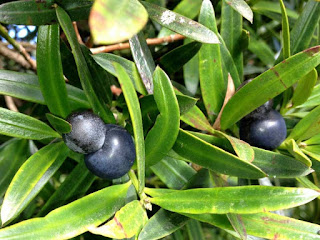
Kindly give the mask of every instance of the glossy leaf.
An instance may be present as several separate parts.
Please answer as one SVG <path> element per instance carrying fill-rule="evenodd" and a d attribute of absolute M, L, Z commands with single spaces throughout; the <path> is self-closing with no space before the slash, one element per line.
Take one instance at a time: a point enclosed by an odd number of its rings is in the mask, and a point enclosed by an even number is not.
<path fill-rule="evenodd" d="M 158 197 L 150 198 L 150 202 L 168 210 L 176 212 L 197 214 L 208 213 L 217 213 L 221 214 L 228 213 L 235 213 L 244 214 L 261 212 L 266 211 L 271 211 L 281 209 L 290 208 L 304 204 L 312 200 L 320 195 L 320 193 L 310 189 L 302 188 L 275 187 L 259 186 L 242 186 L 240 187 L 226 187 L 208 188 L 185 190 L 181 190 L 159 196 Z"/>
<path fill-rule="evenodd" d="M 310 96 L 318 78 L 318 74 L 315 68 L 312 71 L 307 74 L 299 80 L 297 86 L 294 91 L 294 93 L 292 97 L 292 105 L 293 107 L 301 104 L 305 102 L 309 97 Z"/>
<path fill-rule="evenodd" d="M 263 212 L 264 213 L 246 214 L 241 215 L 241 218 L 248 234 L 254 236 L 266 239 L 279 239 L 288 240 L 311 239 L 320 239 L 320 236 L 318 235 L 319 225 L 279 215 L 273 213 Z M 220 214 L 184 214 L 187 216 L 198 220 L 218 227 L 224 229 L 228 230 L 232 230 L 232 226 L 228 222 L 227 216 Z"/>
<path fill-rule="evenodd" d="M 270 176 L 280 178 L 290 178 L 308 175 L 312 170 L 304 164 L 291 157 L 271 151 L 264 150 L 259 148 L 253 147 L 254 153 L 254 159 L 252 163 L 253 164 L 261 169 Z M 228 139 L 218 138 L 210 135 L 193 132 L 189 132 L 207 142 L 232 152 L 233 149 L 230 143 L 226 140 Z"/>
<path fill-rule="evenodd" d="M 37 42 L 37 71 L 40 88 L 50 112 L 61 117 L 65 118 L 71 113 L 67 99 L 67 92 L 64 78 L 63 77 L 63 73 L 60 52 L 60 36 L 59 25 L 55 24 L 51 25 L 40 26 L 38 31 Z"/>
<path fill-rule="evenodd" d="M 112 54 L 105 53 L 101 53 L 93 56 L 93 57 L 97 63 L 107 71 L 115 76 L 117 76 L 117 74 L 113 65 L 114 62 L 118 63 L 123 67 L 124 67 L 126 71 L 133 83 L 136 90 L 140 93 L 144 95 L 148 94 L 142 81 L 139 74 L 136 66 L 133 62 L 119 56 Z"/>
<path fill-rule="evenodd" d="M 37 2 L 33 0 L 22 0 L 20 1 L 8 2 L 4 4 L 0 5 L 0 22 L 7 24 L 35 25 L 44 25 L 51 24 L 57 22 L 57 19 L 54 8 L 52 8 L 52 1 L 48 0 Z M 92 6 L 92 1 L 88 0 L 79 0 L 75 2 L 71 0 L 57 0 L 55 2 L 65 9 L 70 16 L 73 21 L 83 20 L 88 19 L 89 13 Z"/>
<path fill-rule="evenodd" d="M 180 130 L 178 137 L 173 149 L 176 153 L 188 161 L 189 161 L 204 167 L 219 173 L 235 176 L 246 178 L 260 178 L 265 176 L 265 173 L 260 169 L 246 161 L 239 158 L 234 155 L 227 152 L 198 138 L 183 130 Z"/>
<path fill-rule="evenodd" d="M 291 86 L 298 80 L 313 69 L 316 66 L 320 64 L 320 59 L 319 46 L 317 46 L 306 50 L 293 56 L 260 75 L 240 89 L 230 100 L 225 107 L 221 117 L 221 128 L 226 129 L 246 115 L 270 99 L 276 96 Z"/>
<path fill-rule="evenodd" d="M 311 167 L 312 163 L 310 159 L 303 153 L 297 144 L 294 140 L 293 138 L 286 143 L 286 147 L 287 149 L 295 158 L 296 159 L 304 164 L 309 167 Z"/>
<path fill-rule="evenodd" d="M 40 191 L 58 169 L 67 157 L 69 149 L 65 146 L 63 142 L 58 143 L 54 143 L 46 146 L 31 156 L 21 167 L 15 175 L 6 193 L 1 210 L 1 218 L 2 224 L 6 224 L 14 219 L 30 202 Z"/>
<path fill-rule="evenodd" d="M 24 114 L 16 112 L 14 112 L 4 108 L 0 108 L 0 134 L 16 137 L 28 139 L 39 140 L 49 138 L 60 138 L 60 135 L 52 129 L 47 125 L 39 120 Z"/>
<path fill-rule="evenodd" d="M 181 189 L 196 173 L 196 171 L 190 166 L 185 162 L 183 161 L 176 160 L 173 158 L 166 156 L 159 162 L 151 167 L 151 169 L 160 179 L 167 187 L 174 189 Z"/>
<path fill-rule="evenodd" d="M 91 173 L 86 166 L 84 161 L 80 161 L 79 163 L 72 171 L 48 200 L 37 215 L 37 217 L 45 215 L 51 211 L 68 203 L 73 200 L 83 196 L 88 190 L 91 185 L 96 178 L 96 176 Z"/>
<path fill-rule="evenodd" d="M 151 94 L 153 93 L 153 73 L 155 69 L 155 64 L 154 62 L 149 48 L 144 37 L 143 32 L 139 32 L 139 33 L 133 36 L 129 41 L 132 54 L 138 70 L 140 74 L 141 78 L 148 93 Z"/>
<path fill-rule="evenodd" d="M 142 193 L 145 183 L 145 145 L 143 132 L 142 119 L 141 114 L 140 107 L 137 95 L 133 85 L 128 75 L 123 67 L 119 63 L 114 63 L 114 67 L 117 73 L 118 79 L 120 84 L 127 104 L 131 119 L 133 127 L 135 143 L 136 155 L 136 159 L 138 172 L 139 188 L 139 193 Z"/>
<path fill-rule="evenodd" d="M 46 104 L 42 94 L 40 88 L 37 76 L 33 74 L 22 73 L 5 70 L 0 70 L 0 93 L 6 95 L 12 96 L 18 98 L 29 101 L 42 104 Z M 91 108 L 82 90 L 81 90 L 68 84 L 67 83 L 68 101 L 70 105 L 70 108 L 74 110 L 84 108 Z"/>
<path fill-rule="evenodd" d="M 167 53 L 161 57 L 160 56 L 159 62 L 160 66 L 165 70 L 167 74 L 171 74 L 176 72 L 182 68 L 187 62 L 195 56 L 200 49 L 202 45 L 201 43 L 197 42 L 190 42 L 190 43 L 180 46 Z"/>
<path fill-rule="evenodd" d="M 92 234 L 100 235 L 111 238 L 116 239 L 130 238 L 136 235 L 142 228 L 148 220 L 147 214 L 145 209 L 141 205 L 139 201 L 135 200 L 122 207 L 115 215 L 114 218 L 103 225 L 98 227 L 90 227 L 89 230 Z"/>
<path fill-rule="evenodd" d="M 199 63 L 200 83 L 201 91 L 206 110 L 210 120 L 212 120 L 216 118 L 222 106 L 224 100 L 227 84 L 226 80 L 224 77 L 222 69 L 222 63 L 219 45 L 204 44 L 201 48 L 199 54 Z M 215 15 L 212 4 L 209 0 L 204 0 L 202 5 L 199 18 L 199 22 L 207 27 L 214 32 L 218 33 L 215 19 Z"/>
<path fill-rule="evenodd" d="M 287 140 L 294 139 L 298 141 L 299 142 L 306 139 L 310 138 L 320 133 L 319 119 L 320 117 L 320 106 L 319 106 L 315 108 L 298 123 L 292 130 L 290 134 L 287 138 Z"/>
<path fill-rule="evenodd" d="M 92 84 L 93 79 L 81 50 L 80 45 L 78 42 L 77 37 L 70 18 L 66 12 L 62 8 L 58 6 L 56 9 L 56 13 L 60 24 L 70 44 L 74 56 L 78 71 L 78 74 L 80 78 L 81 84 L 91 106 L 96 114 L 100 116 L 105 122 L 112 123 L 116 123 L 112 112 L 101 103 L 98 98 L 94 91 Z"/>
<path fill-rule="evenodd" d="M 113 215 L 120 207 L 124 205 L 126 194 L 130 183 L 125 184 L 112 186 L 98 191 L 84 197 L 60 208 L 56 209 L 45 216 L 47 217 L 30 219 L 0 230 L 0 239 L 12 240 L 23 236 L 24 240 L 45 239 L 70 239 L 87 231 L 88 227 L 93 226 L 97 226 L 101 224 Z M 59 232 L 56 228 L 52 228 L 52 224 L 59 227 Z M 82 221 L 78 221 L 80 217 Z"/>
<path fill-rule="evenodd" d="M 151 166 L 160 161 L 172 147 L 175 142 L 178 135 L 180 123 L 180 115 L 179 108 L 176 96 L 169 78 L 161 68 L 157 67 L 154 73 L 154 98 L 157 104 L 158 108 L 160 112 L 155 123 L 153 127 L 149 132 L 145 140 L 146 162 L 146 166 Z"/>
<path fill-rule="evenodd" d="M 188 90 L 194 95 L 196 92 L 198 88 L 199 82 L 199 70 L 198 66 L 199 60 L 199 55 L 198 53 L 183 66 L 183 76 L 185 85 Z M 187 44 L 191 42 L 191 40 L 189 39 L 185 39 L 184 43 Z"/>
<path fill-rule="evenodd" d="M 189 219 L 189 218 L 181 215 L 177 213 L 167 211 L 163 209 L 161 209 L 154 215 L 153 215 L 141 231 L 139 235 L 138 240 L 153 240 L 160 239 L 164 237 L 169 235 L 178 229 L 184 226 Z"/>
<path fill-rule="evenodd" d="M 71 132 L 72 128 L 71 129 L 71 124 L 66 121 L 65 120 L 58 117 L 54 115 L 48 113 L 47 112 L 46 117 L 52 126 L 60 133 L 67 133 Z"/>
<path fill-rule="evenodd" d="M 200 42 L 205 43 L 217 44 L 219 41 L 216 35 L 212 31 L 200 24 L 194 21 L 179 14 L 169 10 L 153 4 L 143 1 L 142 3 L 148 12 L 150 18 L 155 21 L 159 23 L 160 25 L 180 34 Z"/>
<path fill-rule="evenodd" d="M 13 177 L 20 167 L 28 157 L 29 153 L 28 144 L 28 140 L 23 140 L 13 139 L 3 143 L 0 147 L 0 177 L 1 175 L 0 184 L 0 198 L 2 198 L 8 187 Z"/>
<path fill-rule="evenodd" d="M 248 4 L 243 0 L 226 0 L 224 1 L 238 12 L 245 18 L 250 22 L 252 23 L 253 21 L 253 13 Z"/>
<path fill-rule="evenodd" d="M 95 43 L 104 44 L 110 44 L 120 42 L 127 40 L 140 31 L 144 26 L 147 23 L 148 17 L 147 11 L 145 9 L 138 0 L 128 0 L 124 1 L 110 0 L 96 0 L 93 5 L 90 15 L 89 20 L 89 24 L 92 34 Z"/>

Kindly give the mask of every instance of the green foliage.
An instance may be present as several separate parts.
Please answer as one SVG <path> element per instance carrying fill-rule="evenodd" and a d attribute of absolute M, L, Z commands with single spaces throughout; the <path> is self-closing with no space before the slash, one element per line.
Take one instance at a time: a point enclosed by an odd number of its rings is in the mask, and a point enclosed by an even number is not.
<path fill-rule="evenodd" d="M 0 103 L 0 202 L 1 216 L 0 239 L 136 239 L 141 240 L 170 239 L 249 239 L 256 237 L 267 239 L 320 239 L 319 209 L 320 145 L 320 87 L 319 80 L 320 48 L 319 1 L 270 1 L 148 0 L 144 1 L 132 0 L 121 1 L 109 0 L 65 0 L 23 1 L 8 1 L 0 6 L 0 21 L 8 29 L 11 24 L 38 25 L 36 53 L 30 52 L 37 61 L 37 69 L 25 69 L 25 65 L 17 66 L 23 61 L 31 61 L 27 53 L 18 46 L 20 42 L 4 31 L 0 34 L 18 49 L 21 59 L 11 54 L 0 56 L 0 68 L 3 60 L 10 57 L 17 61 L 12 69 L 0 69 L 0 94 L 6 97 Z M 127 129 L 134 139 L 136 154 L 135 164 L 126 176 L 112 181 L 97 178 L 86 168 L 84 156 L 68 149 L 61 138 L 61 134 L 70 132 L 72 127 L 65 119 L 73 111 L 90 109 L 102 118 L 105 123 L 118 124 Z M 239 120 L 270 99 L 274 101 L 273 107 L 284 116 L 287 126 L 287 138 L 277 149 L 270 151 L 255 147 L 239 139 Z M 181 34 L 187 38 L 183 41 L 176 41 L 174 34 Z M 243 81 L 251 78 L 251 82 L 237 89 Z M 1 48 L 12 51 L 1 43 Z M 77 21 L 77 30 L 71 21 Z M 156 40 L 156 48 L 150 44 Z M 116 45 L 100 46 L 107 43 Z"/>

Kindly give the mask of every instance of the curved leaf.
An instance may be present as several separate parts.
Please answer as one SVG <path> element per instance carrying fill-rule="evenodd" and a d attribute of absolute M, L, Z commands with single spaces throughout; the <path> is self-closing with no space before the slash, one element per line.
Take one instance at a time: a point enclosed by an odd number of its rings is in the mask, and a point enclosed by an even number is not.
<path fill-rule="evenodd" d="M 146 2 L 142 0 L 142 3 L 148 12 L 150 18 L 158 23 L 163 26 L 173 31 L 190 38 L 203 43 L 208 43 L 215 44 L 219 43 L 217 36 L 210 30 L 202 25 L 194 21 L 179 14 L 151 3 Z"/>
<path fill-rule="evenodd" d="M 135 200 L 122 207 L 115 215 L 114 218 L 103 225 L 98 227 L 90 227 L 89 230 L 91 233 L 111 238 L 116 239 L 130 238 L 136 235 L 142 228 L 148 220 L 148 218 L 145 210 L 142 206 L 139 201 Z"/>
<path fill-rule="evenodd" d="M 172 147 L 175 142 L 178 135 L 180 123 L 180 114 L 177 99 L 172 86 L 169 78 L 161 68 L 157 67 L 154 73 L 154 97 L 160 112 L 155 123 L 153 127 L 149 132 L 145 140 L 146 154 L 146 165 L 151 166 L 160 161 Z"/>
<path fill-rule="evenodd" d="M 136 65 L 131 61 L 116 55 L 112 54 L 105 53 L 101 53 L 93 56 L 94 60 L 102 67 L 107 71 L 115 76 L 117 76 L 117 74 L 113 65 L 114 62 L 119 63 L 126 71 L 134 85 L 135 89 L 140 93 L 144 95 L 148 94 L 142 81 L 138 72 Z"/>
<path fill-rule="evenodd" d="M 266 211 L 271 211 L 281 209 L 290 208 L 304 204 L 312 200 L 320 195 L 318 192 L 310 189 L 302 188 L 275 187 L 259 186 L 242 186 L 240 187 L 223 187 L 182 190 L 177 190 L 171 193 L 161 195 L 157 197 L 150 198 L 150 202 L 168 210 L 176 212 L 197 214 L 208 213 L 217 213 L 221 214 L 226 213 L 237 213 L 244 214 L 261 212 Z M 156 192 L 156 188 L 152 191 Z"/>
<path fill-rule="evenodd" d="M 137 168 L 138 172 L 139 188 L 139 193 L 143 192 L 144 187 L 145 183 L 145 145 L 143 131 L 142 119 L 141 115 L 140 106 L 136 92 L 132 83 L 128 75 L 123 67 L 119 63 L 114 63 L 114 67 L 117 73 L 118 79 L 120 84 L 127 104 L 131 119 L 133 127 L 135 143 L 136 153 Z"/>
<path fill-rule="evenodd" d="M 97 96 L 94 91 L 92 84 L 93 79 L 83 54 L 82 53 L 79 42 L 78 43 L 77 37 L 70 18 L 66 12 L 61 7 L 57 6 L 56 11 L 57 17 L 62 28 L 70 44 L 75 60 L 77 66 L 78 74 L 80 78 L 81 84 L 91 106 L 96 114 L 100 116 L 105 122 L 111 123 L 115 123 L 114 117 L 111 111 L 104 105 L 100 102 Z"/>
<path fill-rule="evenodd" d="M 320 45 L 306 50 L 297 54 L 282 62 L 260 75 L 240 89 L 228 102 L 225 107 L 221 117 L 221 128 L 226 129 L 246 115 L 270 99 L 278 95 L 292 85 L 298 80 L 309 72 L 315 67 L 320 64 Z"/>
<path fill-rule="evenodd" d="M 285 143 L 287 149 L 295 158 L 296 159 L 304 164 L 309 167 L 311 167 L 312 163 L 310 159 L 302 152 L 298 145 L 294 140 L 295 139 L 292 139 L 288 141 L 287 140 L 286 145 Z"/>
<path fill-rule="evenodd" d="M 96 0 L 93 5 L 90 15 L 89 20 L 89 24 L 92 34 L 95 43 L 104 44 L 108 44 L 120 42 L 127 40 L 140 31 L 144 26 L 147 23 L 148 17 L 147 11 L 145 9 L 138 0 L 127 0 L 123 1 L 113 0 Z"/>
<path fill-rule="evenodd" d="M 16 112 L 14 112 L 4 108 L 0 108 L 0 134 L 8 135 L 9 136 L 23 138 L 28 139 L 39 140 L 49 138 L 61 138 L 61 136 L 47 125 L 44 123 L 34 118 L 24 114 Z"/>
<path fill-rule="evenodd" d="M 46 117 L 50 123 L 58 132 L 63 133 L 67 133 L 71 132 L 72 128 L 71 129 L 71 124 L 65 120 L 58 117 L 54 115 L 48 113 L 47 112 Z"/>
<path fill-rule="evenodd" d="M 253 13 L 248 4 L 243 0 L 225 0 L 225 2 L 229 5 L 235 10 L 238 12 L 251 23 L 253 22 Z"/>
<path fill-rule="evenodd" d="M 63 73 L 60 52 L 60 47 L 59 43 L 60 37 L 59 25 L 54 24 L 50 25 L 40 26 L 38 30 L 37 43 L 37 67 L 38 79 L 40 84 L 40 88 L 50 112 L 59 116 L 66 118 L 70 113 L 69 105 L 67 99 L 67 92 L 64 78 L 63 77 Z"/>
<path fill-rule="evenodd" d="M 6 142 L 0 146 L 0 177 L 1 175 L 0 184 L 0 198 L 2 198 L 15 174 L 23 163 L 28 157 L 29 156 L 28 141 L 24 140 L 13 139 Z"/>
<path fill-rule="evenodd" d="M 261 178 L 265 176 L 265 174 L 262 170 L 246 161 L 239 158 L 234 155 L 223 150 L 213 145 L 209 144 L 197 137 L 196 137 L 185 131 L 180 129 L 178 137 L 173 149 L 178 155 L 182 157 L 181 161 L 182 160 L 186 160 L 194 163 L 219 173 L 246 178 Z"/>
<path fill-rule="evenodd" d="M 24 240 L 45 239 L 43 240 L 66 239 L 72 238 L 87 231 L 89 226 L 98 226 L 112 216 L 120 207 L 124 205 L 126 195 L 130 182 L 125 184 L 112 186 L 98 191 L 84 197 L 60 208 L 56 209 L 48 214 L 46 217 L 30 219 L 0 230 L 0 239 L 7 240 L 19 239 L 22 235 Z M 53 228 L 52 225 L 57 226 L 59 230 L 57 232 L 57 228 Z"/>
<path fill-rule="evenodd" d="M 20 1 L 8 2 L 4 4 L 0 5 L 0 22 L 7 24 L 35 25 L 42 25 L 51 24 L 57 22 L 57 19 L 54 8 L 52 8 L 52 1 L 50 0 L 39 1 L 29 0 L 22 0 Z M 88 19 L 89 14 L 92 4 L 92 0 L 80 0 L 76 1 L 70 0 L 58 0 L 54 2 L 56 2 L 67 11 L 73 21 L 83 20 Z"/>
<path fill-rule="evenodd" d="M 1 218 L 2 224 L 6 224 L 14 219 L 30 202 L 40 191 L 51 177 L 58 169 L 67 157 L 69 150 L 63 142 L 50 144 L 44 147 L 29 158 L 21 167 L 15 175 L 5 195 L 1 210 Z"/>
<path fill-rule="evenodd" d="M 210 120 L 212 120 L 216 118 L 222 106 L 224 99 L 227 87 L 227 79 L 224 77 L 222 69 L 222 63 L 219 45 L 205 44 L 201 48 L 199 52 L 199 66 L 200 82 L 201 92 L 205 107 Z M 199 18 L 199 22 L 217 34 L 217 28 L 216 24 L 215 15 L 212 4 L 209 0 L 204 0 L 201 9 Z"/>

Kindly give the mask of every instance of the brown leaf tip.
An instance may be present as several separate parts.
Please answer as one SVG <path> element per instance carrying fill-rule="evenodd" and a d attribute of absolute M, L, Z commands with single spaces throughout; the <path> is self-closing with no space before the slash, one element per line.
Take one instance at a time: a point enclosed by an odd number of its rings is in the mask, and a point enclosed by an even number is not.
<path fill-rule="evenodd" d="M 312 56 L 316 54 L 320 51 L 320 45 L 316 46 L 315 46 L 305 50 L 303 52 L 308 54 L 308 55 Z"/>

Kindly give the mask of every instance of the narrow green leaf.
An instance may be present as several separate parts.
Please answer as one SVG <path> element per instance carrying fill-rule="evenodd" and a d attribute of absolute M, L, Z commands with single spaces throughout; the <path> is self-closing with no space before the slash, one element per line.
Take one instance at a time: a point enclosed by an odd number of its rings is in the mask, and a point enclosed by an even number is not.
<path fill-rule="evenodd" d="M 279 215 L 273 213 L 263 212 L 264 213 L 246 214 L 241 215 L 241 218 L 248 234 L 254 236 L 266 239 L 278 239 L 289 240 L 312 239 L 320 239 L 318 232 L 320 226 L 319 225 L 291 218 Z M 227 217 L 225 215 L 217 214 L 184 214 L 187 216 L 198 220 L 218 227 L 224 229 L 228 230 L 232 230 L 232 227 L 228 221 Z"/>
<path fill-rule="evenodd" d="M 30 202 L 40 191 L 51 177 L 58 169 L 67 157 L 69 149 L 65 146 L 63 142 L 58 143 L 54 143 L 46 146 L 31 156 L 21 167 L 15 175 L 6 193 L 1 210 L 1 218 L 2 224 L 6 224 L 12 221 Z"/>
<path fill-rule="evenodd" d="M 178 135 L 180 123 L 180 115 L 179 108 L 176 96 L 169 78 L 161 68 L 157 67 L 154 73 L 154 98 L 157 104 L 158 108 L 160 112 L 155 123 L 153 127 L 149 132 L 145 140 L 146 160 L 146 165 L 151 166 L 155 164 L 161 160 L 172 147 L 175 142 Z"/>
<path fill-rule="evenodd" d="M 273 98 L 291 86 L 298 80 L 313 69 L 315 67 L 320 64 L 320 52 L 319 54 L 320 45 L 306 50 L 293 56 L 260 75 L 240 89 L 228 102 L 225 107 L 221 117 L 221 128 L 226 129 L 246 115 L 270 99 Z"/>
<path fill-rule="evenodd" d="M 41 90 L 47 105 L 51 113 L 65 118 L 71 113 L 67 99 L 67 92 L 64 78 L 63 77 L 63 73 L 60 52 L 60 33 L 58 24 L 40 26 L 38 30 L 37 43 L 37 68 L 38 78 Z"/>
<path fill-rule="evenodd" d="M 238 233 L 242 240 L 246 240 L 247 238 L 247 231 L 242 220 L 241 215 L 232 213 L 228 213 L 226 214 L 230 222 L 233 227 L 234 230 Z"/>
<path fill-rule="evenodd" d="M 9 2 L 0 5 L 0 22 L 7 24 L 35 25 L 44 25 L 51 24 L 57 22 L 57 19 L 54 8 L 52 8 L 52 1 L 46 0 L 39 2 L 32 0 L 23 0 L 19 1 Z M 92 6 L 92 1 L 88 0 L 79 0 L 75 2 L 72 0 L 57 0 L 55 2 L 65 9 L 70 16 L 73 21 L 83 20 L 88 19 L 89 13 Z"/>
<path fill-rule="evenodd" d="M 0 147 L 0 177 L 1 175 L 0 184 L 0 198 L 2 198 L 8 187 L 12 179 L 17 171 L 23 163 L 28 157 L 29 156 L 28 141 L 24 140 L 13 139 L 3 143 Z"/>
<path fill-rule="evenodd" d="M 309 140 L 307 140 L 303 142 L 307 145 L 320 145 L 320 134 L 314 136 L 313 137 L 308 139 Z"/>
<path fill-rule="evenodd" d="M 315 68 L 312 71 L 307 74 L 299 80 L 297 85 L 294 91 L 294 93 L 292 97 L 292 107 L 302 104 L 309 98 L 313 90 L 315 85 L 318 78 L 318 74 Z"/>
<path fill-rule="evenodd" d="M 240 14 L 239 8 L 243 7 L 243 13 L 249 18 L 247 18 L 252 24 L 253 16 L 252 11 L 248 5 L 243 1 L 222 1 L 221 26 L 221 35 L 225 43 L 225 45 L 229 51 L 231 55 L 238 72 L 240 78 L 242 79 L 243 69 L 243 51 L 241 42 L 242 40 L 242 28 L 243 22 L 242 17 Z"/>
<path fill-rule="evenodd" d="M 142 3 L 148 12 L 150 18 L 158 23 L 163 26 L 173 31 L 190 38 L 203 43 L 208 43 L 215 44 L 219 43 L 217 36 L 212 31 L 200 24 L 184 16 L 169 10 L 153 4 L 143 1 Z"/>
<path fill-rule="evenodd" d="M 279 0 L 282 14 L 282 44 L 283 50 L 282 48 L 284 59 L 289 58 L 291 54 L 290 53 L 290 31 L 288 18 L 285 5 L 284 4 L 282 0 Z"/>
<path fill-rule="evenodd" d="M 198 89 L 199 81 L 199 67 L 198 69 L 199 61 L 199 54 L 197 53 L 192 59 L 183 66 L 183 77 L 186 88 L 194 95 L 195 95 Z M 185 39 L 184 42 L 185 45 L 191 42 L 191 40 L 189 39 Z"/>
<path fill-rule="evenodd" d="M 160 179 L 167 187 L 174 189 L 181 189 L 196 173 L 196 171 L 190 166 L 185 162 L 183 161 L 176 160 L 173 158 L 166 156 L 159 162 L 151 167 L 151 169 Z"/>
<path fill-rule="evenodd" d="M 320 145 L 313 145 L 309 146 L 307 146 L 301 150 L 308 155 L 312 158 L 313 158 L 318 161 L 320 161 L 320 156 L 319 152 L 320 148 Z"/>
<path fill-rule="evenodd" d="M 295 158 L 296 159 L 304 164 L 309 167 L 311 167 L 312 163 L 310 159 L 303 153 L 297 144 L 294 140 L 295 139 L 291 139 L 285 143 L 287 149 Z"/>
<path fill-rule="evenodd" d="M 258 2 L 257 2 L 252 6 L 252 10 L 256 13 L 264 14 L 265 15 L 270 17 L 271 16 L 275 16 L 271 14 L 279 14 L 279 18 L 278 19 L 280 23 L 281 19 L 281 15 L 280 17 L 281 11 L 280 5 L 276 2 L 266 1 L 262 1 L 262 0 Z M 293 10 L 289 9 L 287 9 L 287 15 L 291 18 L 295 20 L 296 19 L 299 17 L 299 14 Z"/>
<path fill-rule="evenodd" d="M 272 66 L 273 66 L 275 59 L 275 54 L 270 47 L 264 40 L 260 39 L 255 39 L 254 36 L 250 36 L 250 42 L 248 48 L 251 52 L 255 54 L 264 64 L 271 67 Z"/>
<path fill-rule="evenodd" d="M 97 63 L 107 71 L 115 76 L 117 76 L 117 74 L 113 65 L 114 62 L 118 63 L 123 67 L 124 67 L 126 71 L 133 83 L 136 90 L 140 93 L 144 95 L 148 94 L 142 81 L 139 74 L 136 66 L 133 62 L 119 56 L 112 54 L 105 53 L 101 53 L 93 56 L 93 57 Z"/>
<path fill-rule="evenodd" d="M 61 136 L 47 125 L 44 123 L 34 118 L 24 114 L 15 112 L 9 110 L 4 108 L 0 108 L 0 134 L 15 137 L 28 139 L 39 140 L 49 138 L 61 138 Z"/>
<path fill-rule="evenodd" d="M 47 112 L 46 117 L 52 126 L 60 133 L 67 133 L 71 132 L 71 124 L 63 119 L 60 118 L 56 116 L 49 113 L 48 114 Z"/>
<path fill-rule="evenodd" d="M 147 22 L 148 18 L 148 13 L 138 0 L 128 0 L 124 1 L 112 0 L 96 0 L 93 5 L 90 15 L 89 20 L 89 24 L 92 34 L 95 43 L 100 44 L 110 44 L 120 42 L 127 40 L 140 31 L 144 26 Z"/>
<path fill-rule="evenodd" d="M 100 235 L 111 238 L 116 239 L 130 238 L 136 235 L 142 228 L 148 220 L 147 216 L 146 211 L 142 206 L 139 201 L 135 200 L 122 207 L 115 215 L 114 218 L 103 225 L 98 227 L 89 227 L 89 231 L 94 234 Z"/>
<path fill-rule="evenodd" d="M 68 203 L 75 199 L 77 199 L 85 194 L 93 182 L 97 177 L 91 173 L 86 166 L 84 161 L 82 160 L 72 171 L 48 200 L 37 215 L 37 217 L 43 216 L 51 211 Z"/>
<path fill-rule="evenodd" d="M 310 96 L 307 100 L 307 101 L 302 104 L 296 107 L 301 108 L 308 108 L 315 107 L 319 105 L 320 105 L 320 84 L 317 84 L 312 90 L 312 92 Z"/>
<path fill-rule="evenodd" d="M 148 93 L 151 94 L 153 93 L 153 73 L 155 69 L 155 64 L 152 57 L 150 50 L 146 42 L 143 32 L 139 32 L 139 33 L 133 36 L 129 41 L 132 54 L 138 70 L 140 74 L 141 78 Z"/>
<path fill-rule="evenodd" d="M 130 182 L 125 184 L 112 186 L 93 193 L 71 203 L 55 210 L 49 213 L 46 217 L 30 219 L 0 230 L 0 239 L 11 240 L 23 237 L 24 240 L 44 239 L 48 240 L 59 239 L 70 239 L 87 231 L 89 226 L 97 226 L 101 224 L 113 215 L 120 207 L 124 205 L 126 195 Z M 53 228 L 52 226 L 57 226 L 57 228 Z"/>
<path fill-rule="evenodd" d="M 205 239 L 204 235 L 203 230 L 199 221 L 192 219 L 187 222 L 186 227 L 189 239 L 190 240 L 203 240 Z"/>
<path fill-rule="evenodd" d="M 147 223 L 142 230 L 139 235 L 138 240 L 153 240 L 160 239 L 164 237 L 169 235 L 178 229 L 184 226 L 189 219 L 189 218 L 181 215 L 177 213 L 170 212 L 163 209 L 160 209 Z"/>
<path fill-rule="evenodd" d="M 200 109 L 196 106 L 193 106 L 189 111 L 185 113 L 180 117 L 182 121 L 193 127 L 197 129 L 206 131 L 210 132 L 212 128 L 206 117 Z"/>
<path fill-rule="evenodd" d="M 58 6 L 56 9 L 56 13 L 60 24 L 70 44 L 76 63 L 78 71 L 78 74 L 80 78 L 81 84 L 91 106 L 96 114 L 100 116 L 105 122 L 111 123 L 115 123 L 115 119 L 111 111 L 102 104 L 95 93 L 91 83 L 94 81 L 90 72 L 88 66 L 84 57 L 81 51 L 80 45 L 78 42 L 77 37 L 70 18 L 66 12 L 62 8 Z"/>
<path fill-rule="evenodd" d="M 235 213 L 244 214 L 261 212 L 266 211 L 272 211 L 280 209 L 290 208 L 304 204 L 312 200 L 320 195 L 318 192 L 310 189 L 302 188 L 275 187 L 259 186 L 242 186 L 240 187 L 226 187 L 208 188 L 185 190 L 181 190 L 159 196 L 158 197 L 150 198 L 150 202 L 160 206 L 170 211 L 195 214 L 210 213 L 217 213 L 221 214 L 228 213 Z"/>
<path fill-rule="evenodd" d="M 161 57 L 160 56 L 159 62 L 160 66 L 165 70 L 167 74 L 171 74 L 176 72 L 182 68 L 187 62 L 195 56 L 200 49 L 202 45 L 201 43 L 197 42 L 190 42 L 190 43 L 180 46 L 167 53 Z"/>
<path fill-rule="evenodd" d="M 261 169 L 266 173 L 271 176 L 279 178 L 291 178 L 308 175 L 312 170 L 304 164 L 291 157 L 271 151 L 264 150 L 259 148 L 253 147 L 254 153 L 254 159 L 252 163 L 253 164 Z M 212 144 L 222 148 L 228 151 L 234 151 L 230 143 L 227 139 L 220 138 L 210 135 L 197 133 L 195 132 L 189 132 L 194 135 L 195 135 L 205 141 Z"/>
<path fill-rule="evenodd" d="M 178 137 L 173 149 L 176 153 L 185 159 L 189 161 L 214 171 L 219 173 L 246 178 L 260 178 L 265 176 L 265 174 L 262 170 L 246 161 L 239 158 L 234 155 L 227 152 L 198 138 L 183 130 L 180 130 Z"/>
<path fill-rule="evenodd" d="M 95 80 L 91 81 L 92 87 L 100 102 L 106 104 L 110 107 L 112 100 L 113 96 L 111 90 L 111 86 L 112 76 L 106 71 L 98 64 L 96 62 L 93 58 L 89 49 L 83 45 L 80 45 L 83 55 L 87 63 L 87 65 L 91 74 L 93 79 Z"/>
<path fill-rule="evenodd" d="M 137 95 L 133 85 L 128 75 L 123 67 L 119 63 L 114 63 L 114 67 L 117 73 L 118 79 L 120 84 L 127 104 L 131 119 L 133 127 L 135 143 L 136 153 L 137 168 L 138 172 L 139 188 L 139 193 L 142 193 L 144 188 L 145 182 L 145 145 L 143 131 L 142 119 L 141 114 L 140 107 Z"/>
<path fill-rule="evenodd" d="M 42 104 L 46 104 L 41 92 L 37 76 L 33 74 L 29 74 L 5 70 L 0 70 L 0 94 L 7 95 L 33 102 Z M 88 101 L 82 90 L 67 84 L 68 100 L 71 109 L 74 110 L 84 108 L 90 108 Z"/>
<path fill-rule="evenodd" d="M 320 117 L 320 106 L 319 106 L 315 108 L 302 119 L 300 121 L 292 130 L 290 134 L 287 138 L 286 141 L 291 139 L 295 139 L 299 142 L 303 140 L 308 139 L 320 133 L 319 119 Z"/>
<path fill-rule="evenodd" d="M 212 120 L 216 118 L 222 106 L 224 99 L 226 91 L 227 83 L 224 77 L 222 69 L 222 64 L 220 50 L 220 46 L 218 45 L 204 44 L 201 48 L 199 54 L 199 63 L 200 83 L 201 91 L 206 110 L 209 117 Z M 199 18 L 199 22 L 210 29 L 215 33 L 217 33 L 217 29 L 214 10 L 212 5 L 209 0 L 204 0 L 201 9 Z"/>
<path fill-rule="evenodd" d="M 251 23 L 253 22 L 253 13 L 251 9 L 247 3 L 243 0 L 225 0 L 225 2 L 229 5 L 235 10 L 238 12 Z"/>

